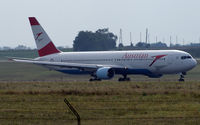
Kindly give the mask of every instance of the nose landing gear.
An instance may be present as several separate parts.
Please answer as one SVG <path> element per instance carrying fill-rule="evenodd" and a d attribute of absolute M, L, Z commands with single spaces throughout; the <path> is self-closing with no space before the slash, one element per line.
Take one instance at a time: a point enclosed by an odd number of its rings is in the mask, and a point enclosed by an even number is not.
<path fill-rule="evenodd" d="M 179 80 L 180 82 L 184 82 L 185 80 L 184 79 L 184 75 L 186 75 L 186 72 L 182 72 L 181 74 L 180 72 L 180 76 Z"/>

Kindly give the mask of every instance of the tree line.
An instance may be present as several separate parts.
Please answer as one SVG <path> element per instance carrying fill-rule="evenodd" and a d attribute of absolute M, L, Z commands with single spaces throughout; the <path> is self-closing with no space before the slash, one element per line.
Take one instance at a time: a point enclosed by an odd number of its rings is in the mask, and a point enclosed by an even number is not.
<path fill-rule="evenodd" d="M 116 48 L 116 46 L 117 36 L 110 32 L 108 28 L 104 28 L 106 29 L 99 29 L 95 32 L 89 31 L 80 31 L 73 42 L 73 50 L 76 51 L 100 51 L 115 50 Z"/>
<path fill-rule="evenodd" d="M 73 41 L 73 48 L 57 47 L 62 51 L 99 51 L 118 50 L 134 50 L 153 49 L 176 49 L 185 51 L 190 53 L 192 56 L 200 58 L 200 44 L 196 43 L 185 45 L 183 46 L 178 44 L 167 46 L 166 43 L 159 42 L 155 43 L 138 42 L 137 44 L 133 45 L 134 44 L 130 42 L 130 45 L 126 46 L 124 46 L 121 42 L 118 46 L 117 43 L 118 36 L 111 32 L 110 32 L 108 28 L 103 28 L 105 29 L 98 29 L 98 30 L 94 32 L 90 31 L 80 31 Z M 34 50 L 22 45 L 20 45 L 13 49 L 12 49 L 8 47 L 4 47 L 0 48 L 0 51 L 6 51 L 4 50 L 15 52 L 13 51 L 22 50 Z"/>

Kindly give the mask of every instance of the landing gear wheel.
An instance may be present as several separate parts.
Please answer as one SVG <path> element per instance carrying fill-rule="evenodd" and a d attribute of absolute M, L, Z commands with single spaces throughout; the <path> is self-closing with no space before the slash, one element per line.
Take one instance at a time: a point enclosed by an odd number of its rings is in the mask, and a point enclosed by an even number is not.
<path fill-rule="evenodd" d="M 94 72 L 93 74 L 92 72 L 91 77 L 94 77 L 89 79 L 90 82 L 95 81 L 101 81 L 101 79 L 97 78 L 96 74 Z"/>
<path fill-rule="evenodd" d="M 92 79 L 89 79 L 90 82 L 94 81 L 94 79 L 90 78 Z"/>
<path fill-rule="evenodd" d="M 185 80 L 182 78 L 179 79 L 180 82 L 184 82 Z"/>
<path fill-rule="evenodd" d="M 122 81 L 128 81 L 132 80 L 128 77 L 124 78 L 120 78 L 117 80 L 121 82 Z"/>
<path fill-rule="evenodd" d="M 128 76 L 126 79 L 126 81 L 130 81 L 131 80 Z"/>
<path fill-rule="evenodd" d="M 185 80 L 184 79 L 184 75 L 186 75 L 186 73 L 181 73 L 180 76 L 179 80 L 180 82 L 184 82 Z"/>
<path fill-rule="evenodd" d="M 93 81 L 101 81 L 101 79 L 99 79 L 93 78 L 95 79 L 92 78 L 88 81 L 92 82 Z"/>
<path fill-rule="evenodd" d="M 124 78 L 119 78 L 118 81 L 124 81 Z"/>

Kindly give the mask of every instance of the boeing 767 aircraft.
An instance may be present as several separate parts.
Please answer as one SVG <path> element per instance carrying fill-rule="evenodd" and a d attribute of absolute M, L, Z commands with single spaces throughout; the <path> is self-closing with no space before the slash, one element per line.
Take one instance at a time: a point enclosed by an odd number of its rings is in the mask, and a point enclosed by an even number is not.
<path fill-rule="evenodd" d="M 113 78 L 115 74 L 119 74 L 124 77 L 119 78 L 119 81 L 128 81 L 131 79 L 126 76 L 128 75 L 135 74 L 145 75 L 152 78 L 158 78 L 165 74 L 175 74 L 180 73 L 180 77 L 179 81 L 184 81 L 184 76 L 186 73 L 197 65 L 197 61 L 188 53 L 183 51 L 175 50 L 147 50 L 125 51 L 105 51 L 83 52 L 63 52 L 57 49 L 45 31 L 41 26 L 35 17 L 29 17 L 29 19 L 32 29 L 35 41 L 37 46 L 39 57 L 34 59 L 27 59 L 13 58 L 14 61 L 27 63 L 31 63 L 39 65 L 58 71 L 65 73 L 72 74 L 89 74 L 93 77 L 89 81 L 102 80 L 107 80 Z"/>

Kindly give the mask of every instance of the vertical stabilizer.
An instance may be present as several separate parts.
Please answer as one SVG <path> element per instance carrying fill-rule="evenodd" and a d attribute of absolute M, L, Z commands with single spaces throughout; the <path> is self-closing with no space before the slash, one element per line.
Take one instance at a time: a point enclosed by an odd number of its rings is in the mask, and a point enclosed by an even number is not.
<path fill-rule="evenodd" d="M 43 56 L 49 55 L 51 54 L 60 53 L 61 51 L 57 49 L 51 40 L 48 36 L 44 29 L 42 27 L 39 23 L 35 17 L 29 17 L 29 19 L 31 26 L 34 37 L 38 51 L 38 53 L 40 57 Z"/>

